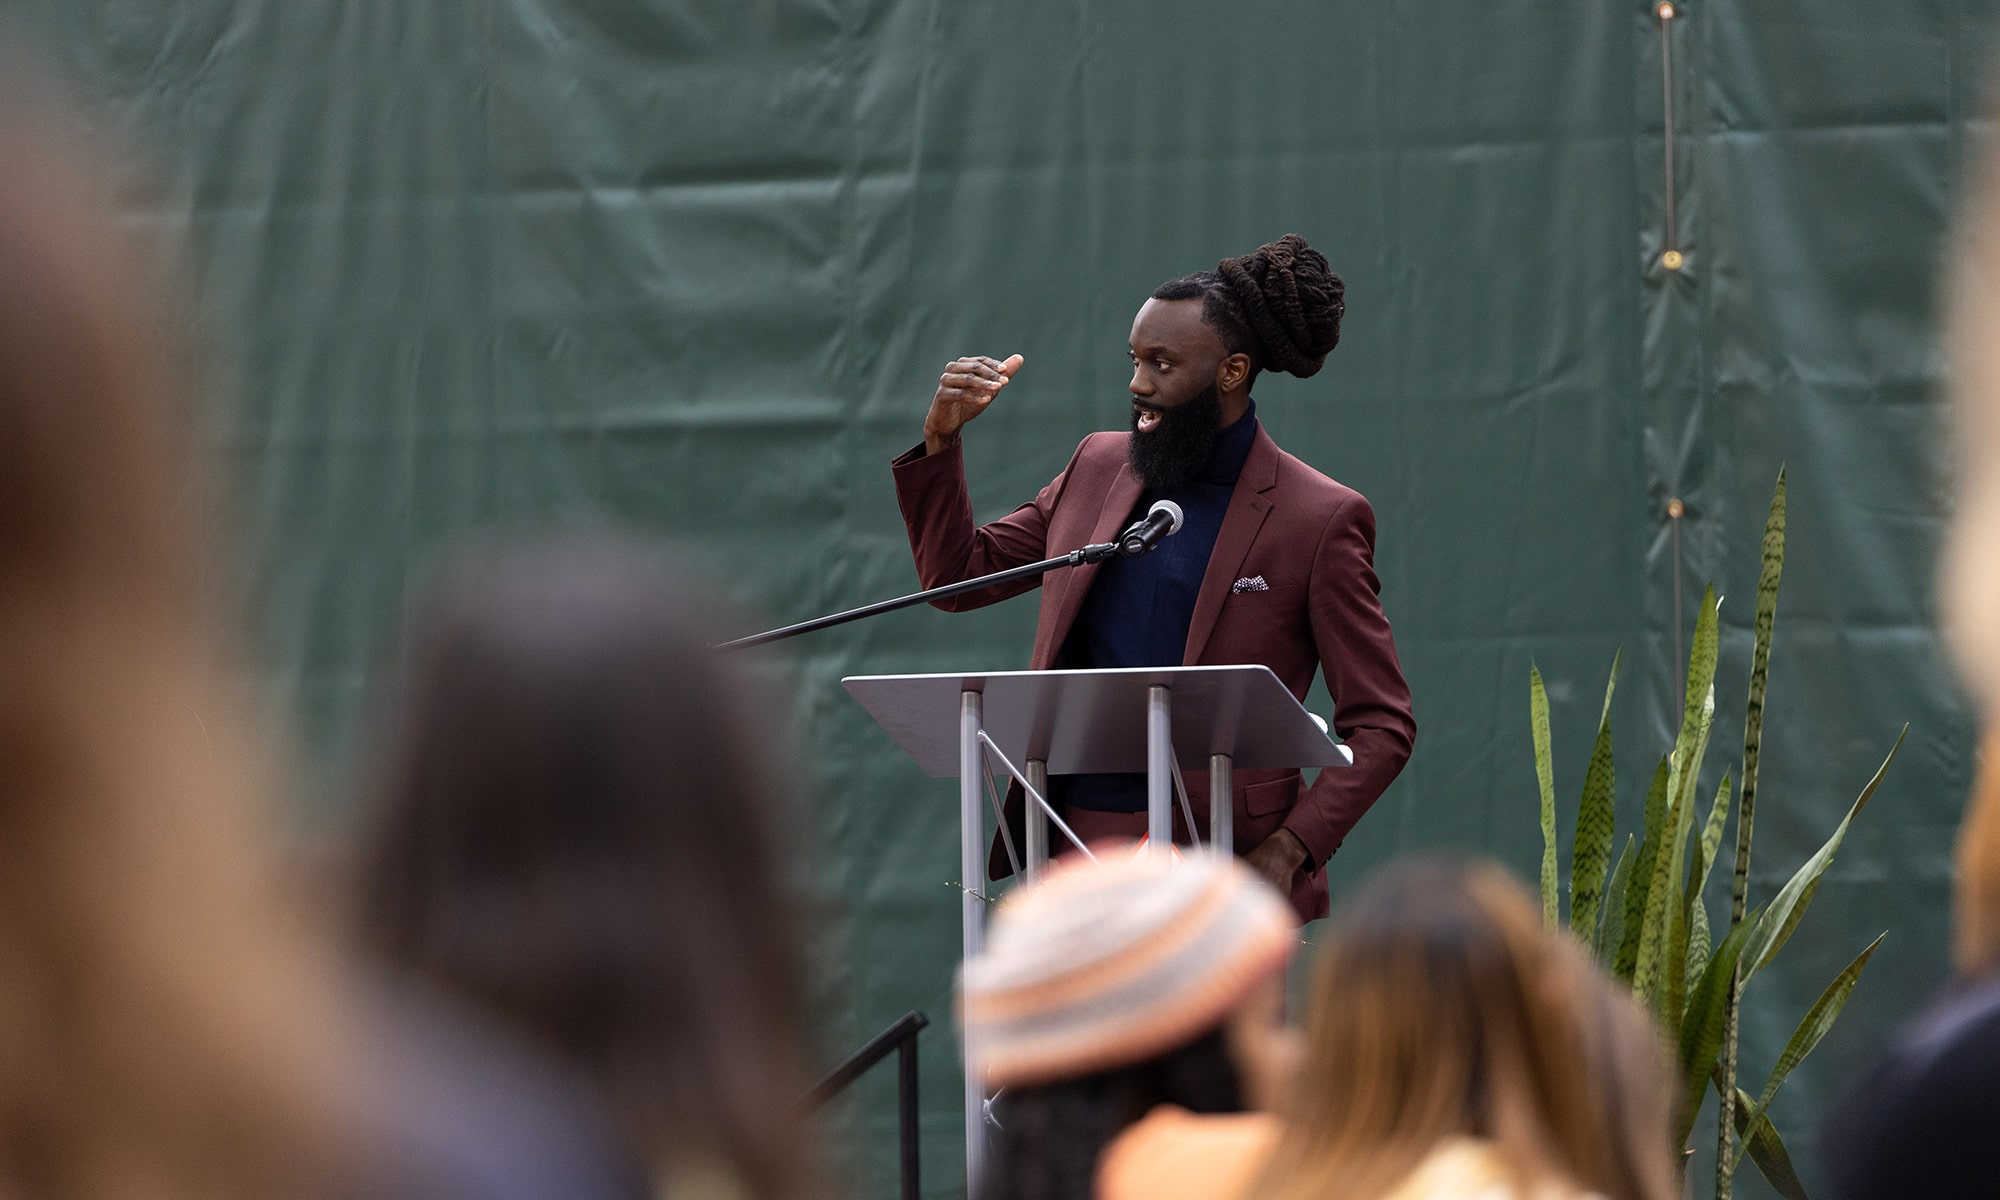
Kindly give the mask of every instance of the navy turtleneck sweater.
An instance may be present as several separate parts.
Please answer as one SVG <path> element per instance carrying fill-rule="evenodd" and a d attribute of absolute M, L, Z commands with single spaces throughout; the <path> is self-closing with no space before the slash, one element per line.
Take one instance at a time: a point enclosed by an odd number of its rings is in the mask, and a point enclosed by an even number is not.
<path fill-rule="evenodd" d="M 1258 427 L 1253 400 L 1245 414 L 1220 432 L 1209 459 L 1190 481 L 1171 489 L 1145 490 L 1126 522 L 1137 519 L 1160 499 L 1172 500 L 1183 509 L 1184 524 L 1144 557 L 1112 559 L 1099 566 L 1067 643 L 1064 664 L 1082 669 L 1181 665 L 1197 596 L 1220 528 Z M 1146 782 L 1144 774 L 1073 775 L 1051 781 L 1058 798 L 1069 806 L 1100 811 L 1137 812 L 1146 809 Z"/>

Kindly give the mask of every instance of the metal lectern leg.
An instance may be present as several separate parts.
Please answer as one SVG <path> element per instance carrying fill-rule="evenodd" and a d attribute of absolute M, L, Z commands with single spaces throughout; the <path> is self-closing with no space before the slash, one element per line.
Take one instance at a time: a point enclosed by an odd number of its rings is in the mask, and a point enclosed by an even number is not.
<path fill-rule="evenodd" d="M 1025 844 L 1026 866 L 1026 881 L 1031 882 L 1038 878 L 1048 859 L 1048 823 L 1039 804 L 1024 799 L 1026 826 Z M 1027 785 L 1045 798 L 1048 794 L 1046 761 L 1030 758 L 1023 764 Z"/>
<path fill-rule="evenodd" d="M 1210 841 L 1214 854 L 1226 858 L 1233 854 L 1233 801 L 1232 756 L 1224 754 L 1211 754 L 1209 762 L 1209 785 L 1208 792 Z"/>
<path fill-rule="evenodd" d="M 969 959 L 978 954 L 983 944 L 982 888 L 984 873 L 981 852 L 984 839 L 983 786 L 985 765 L 979 736 L 983 725 L 983 700 L 981 692 L 967 690 L 961 693 L 960 734 L 962 939 L 964 956 Z M 985 1150 L 983 1082 L 974 1070 L 970 1045 L 962 1042 L 963 1050 L 967 1197 L 977 1197 Z"/>
<path fill-rule="evenodd" d="M 1147 782 L 1148 810 L 1147 828 L 1148 846 L 1153 853 L 1170 854 L 1172 842 L 1172 804 L 1173 800 L 1170 689 L 1163 685 L 1155 685 L 1148 688 L 1147 736 L 1148 778 Z"/>

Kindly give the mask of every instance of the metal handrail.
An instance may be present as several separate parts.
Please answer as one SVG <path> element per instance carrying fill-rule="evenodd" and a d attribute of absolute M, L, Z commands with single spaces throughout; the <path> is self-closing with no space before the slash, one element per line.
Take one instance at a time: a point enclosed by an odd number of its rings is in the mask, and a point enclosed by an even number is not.
<path fill-rule="evenodd" d="M 912 1010 L 851 1054 L 807 1094 L 803 1106 L 809 1111 L 821 1108 L 892 1051 L 898 1056 L 898 1093 L 901 1200 L 920 1200 L 920 1163 L 919 1159 L 917 1034 L 931 1023 L 921 1011 Z"/>

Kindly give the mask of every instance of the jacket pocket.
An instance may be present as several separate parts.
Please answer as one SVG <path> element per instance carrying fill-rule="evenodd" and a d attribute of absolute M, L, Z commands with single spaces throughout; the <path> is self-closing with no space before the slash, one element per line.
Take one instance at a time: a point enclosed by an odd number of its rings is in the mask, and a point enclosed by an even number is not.
<path fill-rule="evenodd" d="M 1247 815 L 1255 817 L 1288 810 L 1296 801 L 1300 785 L 1299 777 L 1295 776 L 1248 785 L 1244 790 L 1244 810 Z"/>
<path fill-rule="evenodd" d="M 1233 591 L 1227 596 L 1226 605 L 1254 605 L 1279 604 L 1296 601 L 1300 588 L 1289 584 L 1281 584 L 1263 589 L 1240 591 Z"/>

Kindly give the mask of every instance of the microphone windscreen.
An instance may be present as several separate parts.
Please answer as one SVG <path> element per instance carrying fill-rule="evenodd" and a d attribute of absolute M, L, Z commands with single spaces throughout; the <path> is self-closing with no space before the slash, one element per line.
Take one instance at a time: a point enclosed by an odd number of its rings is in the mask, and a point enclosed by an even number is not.
<path fill-rule="evenodd" d="M 1149 514 L 1162 512 L 1166 513 L 1170 521 L 1167 532 L 1171 534 L 1177 532 L 1183 524 L 1184 514 L 1180 506 L 1173 501 L 1164 499 L 1156 502 L 1149 510 Z"/>

